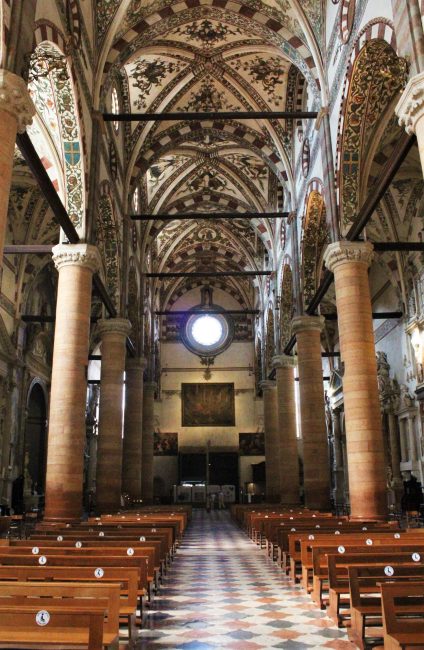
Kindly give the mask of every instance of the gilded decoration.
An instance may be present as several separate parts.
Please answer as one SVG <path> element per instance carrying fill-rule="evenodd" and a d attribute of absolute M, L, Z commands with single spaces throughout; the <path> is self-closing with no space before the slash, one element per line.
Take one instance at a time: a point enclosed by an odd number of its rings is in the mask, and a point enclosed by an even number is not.
<path fill-rule="evenodd" d="M 343 226 L 348 226 L 356 217 L 360 200 L 360 184 L 363 161 L 366 157 L 368 145 L 373 141 L 372 135 L 396 96 L 406 83 L 407 75 L 406 60 L 398 58 L 389 44 L 381 40 L 372 40 L 364 46 L 354 64 L 345 110 L 344 129 L 342 137 L 340 180 L 341 206 Z"/>
<path fill-rule="evenodd" d="M 293 296 L 293 280 L 291 268 L 287 263 L 284 266 L 282 278 L 280 300 L 280 342 L 281 349 L 284 349 L 291 337 L 291 323 L 294 311 Z"/>
<path fill-rule="evenodd" d="M 302 251 L 303 295 L 305 307 L 309 304 L 316 290 L 320 280 L 320 267 L 322 255 L 325 245 L 329 243 L 329 235 L 326 220 L 326 212 L 324 200 L 321 194 L 316 191 L 312 191 L 308 200 L 303 230 Z"/>
<path fill-rule="evenodd" d="M 97 236 L 98 246 L 105 264 L 106 278 L 106 283 L 115 306 L 119 305 L 120 277 L 120 237 L 111 200 L 109 195 L 105 194 L 100 198 L 98 208 L 99 220 L 98 218 Z"/>

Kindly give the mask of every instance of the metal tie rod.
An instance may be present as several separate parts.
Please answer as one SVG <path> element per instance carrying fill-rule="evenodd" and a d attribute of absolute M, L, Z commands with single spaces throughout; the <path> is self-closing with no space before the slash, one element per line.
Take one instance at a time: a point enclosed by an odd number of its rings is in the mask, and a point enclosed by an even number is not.
<path fill-rule="evenodd" d="M 134 121 L 138 122 L 161 121 L 200 121 L 225 120 L 278 119 L 316 119 L 319 113 L 315 111 L 222 111 L 220 112 L 173 112 L 153 113 L 149 112 L 143 113 L 103 113 L 103 119 L 107 122 L 129 122 Z"/>
<path fill-rule="evenodd" d="M 258 276 L 270 276 L 275 272 L 267 271 L 234 271 L 212 272 L 204 271 L 206 272 L 174 272 L 146 273 L 142 275 L 147 278 L 179 278 L 190 277 L 194 278 L 217 277 L 235 277 Z"/>
<path fill-rule="evenodd" d="M 179 311 L 166 310 L 162 311 L 154 311 L 155 315 L 160 316 L 180 316 L 203 315 L 256 315 L 261 312 L 258 310 L 221 310 L 223 311 L 215 310 L 205 310 L 193 309 L 195 310 Z"/>
<path fill-rule="evenodd" d="M 248 212 L 244 213 L 228 212 L 216 212 L 214 213 L 196 213 L 186 214 L 182 213 L 168 214 L 134 214 L 130 215 L 130 218 L 135 221 L 147 221 L 160 220 L 164 221 L 185 220 L 196 220 L 200 219 L 204 220 L 225 219 L 231 220 L 240 219 L 252 219 L 256 218 L 261 219 L 268 219 L 289 218 L 290 212 L 272 212 L 268 213 Z"/>

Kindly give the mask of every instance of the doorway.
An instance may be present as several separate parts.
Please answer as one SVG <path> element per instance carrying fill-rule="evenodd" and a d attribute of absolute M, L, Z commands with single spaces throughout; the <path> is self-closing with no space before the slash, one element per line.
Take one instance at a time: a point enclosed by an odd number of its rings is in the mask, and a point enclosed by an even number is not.
<path fill-rule="evenodd" d="M 47 440 L 47 410 L 44 392 L 40 384 L 36 383 L 31 388 L 28 400 L 26 425 L 25 429 L 24 466 L 25 489 L 30 490 L 32 494 L 44 495 L 45 485 Z"/>

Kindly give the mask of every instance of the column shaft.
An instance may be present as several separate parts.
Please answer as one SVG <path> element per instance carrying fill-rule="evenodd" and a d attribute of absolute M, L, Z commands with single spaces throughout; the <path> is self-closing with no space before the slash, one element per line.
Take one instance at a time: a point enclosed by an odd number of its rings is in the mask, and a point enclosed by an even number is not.
<path fill-rule="evenodd" d="M 128 360 L 126 368 L 126 396 L 125 419 L 123 447 L 122 482 L 122 491 L 128 494 L 132 500 L 139 500 L 141 496 L 142 454 L 142 433 L 143 411 L 143 377 L 144 361 L 138 359 L 136 360 Z"/>
<path fill-rule="evenodd" d="M 273 366 L 276 370 L 278 426 L 279 458 L 280 492 L 280 503 L 285 504 L 300 504 L 299 464 L 297 442 L 296 407 L 295 401 L 294 358 L 286 356 L 279 356 L 273 358 Z"/>
<path fill-rule="evenodd" d="M 156 387 L 155 382 L 145 382 L 144 387 L 142 425 L 142 472 L 141 479 L 143 503 L 153 503 L 153 475 L 154 447 L 153 443 L 154 425 L 154 398 Z"/>
<path fill-rule="evenodd" d="M 118 511 L 121 505 L 122 455 L 123 403 L 125 361 L 126 351 L 125 347 L 126 337 L 131 329 L 128 321 L 118 318 L 100 321 L 98 327 L 102 341 L 101 348 L 102 357 L 99 414 L 99 430 L 97 455 L 96 502 L 97 511 L 101 513 Z"/>
<path fill-rule="evenodd" d="M 321 344 L 320 336 L 323 325 L 323 317 L 303 316 L 293 319 L 293 331 L 296 335 L 297 342 L 301 428 L 303 443 L 305 505 L 310 508 L 324 510 L 328 510 L 330 506 L 330 481 L 329 462 L 322 369 Z"/>
<path fill-rule="evenodd" d="M 387 513 L 385 460 L 378 388 L 371 301 L 368 276 L 368 270 L 372 257 L 372 244 L 365 242 L 337 242 L 328 247 L 325 254 L 326 265 L 334 272 L 341 358 L 344 364 L 343 386 L 347 449 L 349 469 L 349 487 L 352 518 L 384 518 Z"/>
<path fill-rule="evenodd" d="M 278 414 L 277 391 L 275 382 L 269 381 L 262 381 L 261 385 L 263 392 L 264 425 L 265 433 L 265 456 L 266 478 L 266 501 L 272 503 L 278 503 L 280 499 L 280 467 L 278 425 Z"/>
<path fill-rule="evenodd" d="M 83 472 L 84 467 L 83 456 L 86 435 L 85 414 L 87 387 L 86 373 L 88 360 L 91 302 L 92 274 L 98 267 L 98 254 L 95 247 L 84 245 L 56 246 L 53 251 L 53 258 L 59 271 L 50 405 L 47 464 L 45 517 L 49 519 L 78 518 L 82 515 Z"/>

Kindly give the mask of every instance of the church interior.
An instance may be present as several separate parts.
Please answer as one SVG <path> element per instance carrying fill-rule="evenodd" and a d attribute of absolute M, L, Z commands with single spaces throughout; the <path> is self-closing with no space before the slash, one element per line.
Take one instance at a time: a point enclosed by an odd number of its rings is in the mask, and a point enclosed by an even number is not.
<path fill-rule="evenodd" d="M 0 0 L 0 648 L 251 650 L 261 648 L 424 649 L 424 181 L 424 0 Z"/>

